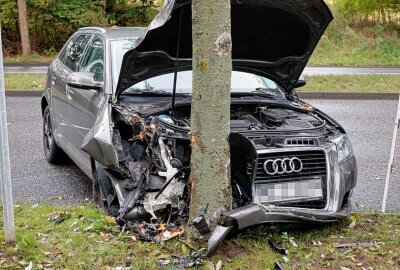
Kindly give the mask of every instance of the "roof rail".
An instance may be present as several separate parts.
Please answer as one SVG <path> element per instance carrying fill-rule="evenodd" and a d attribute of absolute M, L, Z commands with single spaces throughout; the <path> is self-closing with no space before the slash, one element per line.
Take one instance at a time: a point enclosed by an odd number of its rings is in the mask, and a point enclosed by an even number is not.
<path fill-rule="evenodd" d="M 100 31 L 102 33 L 106 33 L 106 30 L 104 28 L 98 27 L 84 27 L 82 28 L 81 28 L 77 31 L 82 30 L 89 30 Z"/>

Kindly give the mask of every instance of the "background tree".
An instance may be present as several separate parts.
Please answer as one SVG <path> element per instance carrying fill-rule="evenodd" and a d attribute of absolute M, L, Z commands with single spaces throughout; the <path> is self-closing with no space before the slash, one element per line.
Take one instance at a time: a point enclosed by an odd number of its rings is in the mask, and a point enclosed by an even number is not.
<path fill-rule="evenodd" d="M 19 28 L 21 37 L 22 53 L 24 55 L 31 55 L 32 51 L 31 52 L 31 47 L 29 35 L 28 23 L 26 5 L 26 1 L 24 0 L 18 0 L 18 4 L 19 24 Z"/>
<path fill-rule="evenodd" d="M 197 215 L 201 206 L 209 204 L 206 218 L 213 223 L 217 221 L 220 213 L 231 208 L 231 202 L 232 198 L 230 172 L 230 152 L 228 142 L 228 137 L 230 129 L 230 99 L 232 63 L 231 54 L 231 21 L 230 0 L 193 0 L 192 4 L 193 22 L 192 34 L 193 38 L 193 83 L 191 117 L 192 148 L 191 167 L 192 171 L 191 216 Z"/>
<path fill-rule="evenodd" d="M 95 26 L 106 27 L 115 25 L 118 26 L 147 26 L 151 20 L 158 11 L 159 7 L 154 0 L 48 0 L 24 0 L 26 3 L 26 13 L 29 31 L 30 44 L 33 51 L 40 54 L 53 54 L 60 50 L 70 36 L 79 28 L 89 26 Z M 20 54 L 21 49 L 21 37 L 19 27 L 19 15 L 18 4 L 16 0 L 0 0 L 0 18 L 2 25 L 4 55 L 9 56 Z M 159 0 L 158 4 L 163 4 Z"/>

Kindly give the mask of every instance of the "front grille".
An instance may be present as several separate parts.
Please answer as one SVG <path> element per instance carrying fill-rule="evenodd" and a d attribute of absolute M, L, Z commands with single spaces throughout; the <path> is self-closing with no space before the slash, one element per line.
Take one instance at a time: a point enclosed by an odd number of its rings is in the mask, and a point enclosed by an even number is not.
<path fill-rule="evenodd" d="M 267 153 L 259 154 L 257 164 L 255 178 L 255 183 L 266 182 L 284 182 L 289 181 L 304 180 L 312 178 L 319 177 L 325 178 L 327 173 L 326 164 L 326 160 L 324 151 L 320 150 L 311 150 L 309 151 L 295 151 L 287 152 L 271 153 Z M 272 160 L 289 158 L 290 159 L 295 157 L 299 158 L 303 165 L 303 169 L 299 172 L 288 173 L 272 175 L 267 174 L 264 170 L 264 163 L 268 160 Z M 270 162 L 267 166 L 268 169 L 272 169 L 268 166 L 272 166 Z"/>
<path fill-rule="evenodd" d="M 318 144 L 317 143 L 315 138 L 288 138 L 285 140 L 285 144 L 288 145 L 312 145 L 310 146 Z"/>

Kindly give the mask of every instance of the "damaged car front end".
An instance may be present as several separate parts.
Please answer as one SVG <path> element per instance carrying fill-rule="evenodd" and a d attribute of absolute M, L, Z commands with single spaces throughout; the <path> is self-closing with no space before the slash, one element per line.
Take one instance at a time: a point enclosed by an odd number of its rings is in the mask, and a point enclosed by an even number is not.
<path fill-rule="evenodd" d="M 274 99 L 258 100 L 237 99 L 233 93 L 231 109 L 231 132 L 229 139 L 231 152 L 233 201 L 233 210 L 224 214 L 235 220 L 239 229 L 262 223 L 285 222 L 332 222 L 348 216 L 351 210 L 350 196 L 355 185 L 357 170 L 356 161 L 347 137 L 339 126 L 330 120 L 321 112 L 298 101 L 284 102 Z M 190 189 L 189 181 L 191 144 L 190 127 L 190 97 L 186 97 L 177 102 L 173 117 L 169 115 L 170 106 L 163 107 L 155 102 L 156 97 L 152 94 L 152 104 L 140 104 L 148 107 L 138 112 L 138 104 L 134 105 L 129 101 L 138 97 L 134 95 L 126 95 L 111 106 L 112 128 L 109 144 L 92 144 L 96 147 L 90 148 L 91 142 L 105 137 L 100 134 L 103 129 L 99 128 L 87 137 L 87 144 L 82 147 L 97 160 L 97 173 L 105 209 L 115 209 L 111 213 L 122 221 L 154 219 L 187 221 Z M 109 125 L 109 117 L 103 114 L 102 122 Z M 104 158 L 97 155 L 95 151 L 105 153 Z M 164 103 L 169 97 L 159 97 Z M 115 157 L 113 164 L 109 163 L 111 157 Z"/>
<path fill-rule="evenodd" d="M 300 85 L 299 78 L 321 36 L 332 19 L 329 9 L 322 0 L 298 0 L 286 1 L 264 0 L 232 0 L 232 21 L 233 59 L 230 132 L 229 141 L 231 156 L 232 210 L 224 214 L 238 230 L 258 224 L 279 222 L 332 222 L 350 215 L 352 191 L 356 184 L 357 166 L 352 147 L 344 129 L 334 120 L 314 107 L 300 100 L 293 90 Z M 111 215 L 121 222 L 150 221 L 160 223 L 187 224 L 191 189 L 190 175 L 191 139 L 190 131 L 192 58 L 191 0 L 170 0 L 131 49 L 123 57 L 118 81 L 103 103 L 97 116 L 95 126 L 86 134 L 81 148 L 90 156 L 102 206 Z M 231 229 L 218 228 L 218 235 L 226 235 Z"/>

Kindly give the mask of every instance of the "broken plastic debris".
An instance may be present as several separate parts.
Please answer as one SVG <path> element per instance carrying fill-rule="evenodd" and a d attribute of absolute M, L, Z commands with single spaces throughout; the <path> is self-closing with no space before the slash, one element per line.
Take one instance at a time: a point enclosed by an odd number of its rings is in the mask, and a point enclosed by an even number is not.
<path fill-rule="evenodd" d="M 288 255 L 289 253 L 289 252 L 286 248 L 280 247 L 274 243 L 271 239 L 268 239 L 268 242 L 270 246 L 272 249 L 280 254 L 284 255 Z"/>
<path fill-rule="evenodd" d="M 275 262 L 274 270 L 284 270 L 284 269 L 280 263 L 281 262 Z"/>
<path fill-rule="evenodd" d="M 215 268 L 215 270 L 221 270 L 222 266 L 222 260 L 219 260 L 216 265 Z"/>
<path fill-rule="evenodd" d="M 298 246 L 296 242 L 292 239 L 289 239 L 290 244 L 294 247 L 297 248 L 298 248 Z"/>
<path fill-rule="evenodd" d="M 126 230 L 128 230 L 135 234 L 140 240 L 150 242 L 156 242 L 167 241 L 179 236 L 183 235 L 185 231 L 182 226 L 176 226 L 173 224 L 152 224 L 144 222 L 142 223 L 137 223 L 126 225 Z"/>
<path fill-rule="evenodd" d="M 349 227 L 351 228 L 354 228 L 356 224 L 356 220 L 354 220 L 350 223 Z"/>
<path fill-rule="evenodd" d="M 29 262 L 29 264 L 26 268 L 25 266 L 25 270 L 31 270 L 33 267 L 33 263 L 31 262 Z"/>
<path fill-rule="evenodd" d="M 196 265 L 201 265 L 204 263 L 203 258 L 205 257 L 204 253 L 195 251 L 193 251 L 187 256 L 181 256 L 176 258 L 170 259 L 160 259 L 159 258 L 158 263 L 164 266 L 173 265 L 174 265 L 178 267 L 177 269 L 181 269 L 189 267 L 192 267 Z"/>
<path fill-rule="evenodd" d="M 318 241 L 312 240 L 313 247 L 314 246 L 323 246 L 322 241 L 321 243 L 318 239 Z"/>
<path fill-rule="evenodd" d="M 333 243 L 334 248 L 340 249 L 341 248 L 346 248 L 357 247 L 366 248 L 373 247 L 373 244 L 369 242 L 363 242 L 359 243 L 351 242 L 349 243 Z"/>
<path fill-rule="evenodd" d="M 198 216 L 192 220 L 192 224 L 195 228 L 201 235 L 205 235 L 211 232 L 204 216 Z"/>
<path fill-rule="evenodd" d="M 288 264 L 290 261 L 288 257 L 286 256 L 284 256 L 283 259 L 284 263 Z"/>
<path fill-rule="evenodd" d="M 200 208 L 199 215 L 192 220 L 191 225 L 193 225 L 198 232 L 202 235 L 206 235 L 206 234 L 210 233 L 210 229 L 206 221 L 205 217 L 204 217 L 206 213 L 208 208 L 208 203 Z"/>

